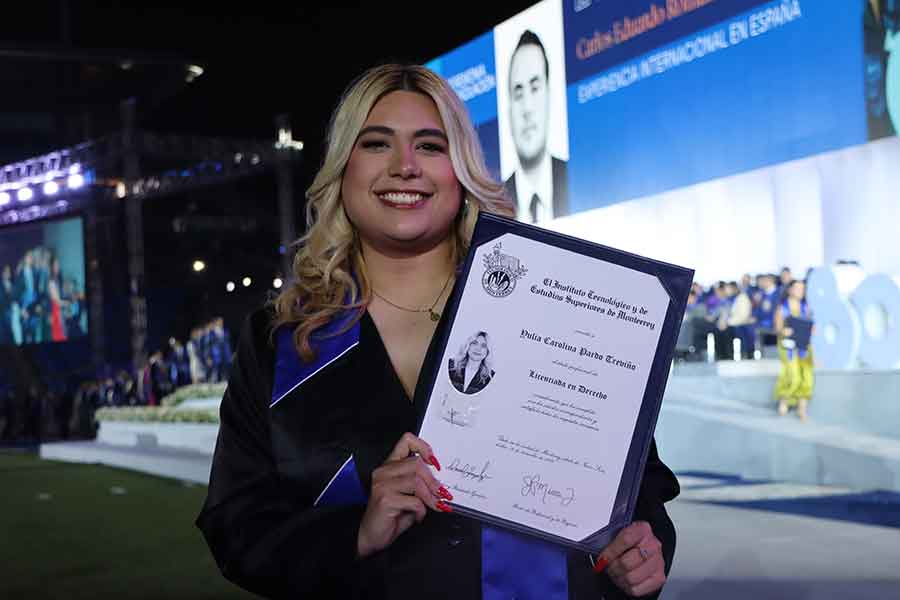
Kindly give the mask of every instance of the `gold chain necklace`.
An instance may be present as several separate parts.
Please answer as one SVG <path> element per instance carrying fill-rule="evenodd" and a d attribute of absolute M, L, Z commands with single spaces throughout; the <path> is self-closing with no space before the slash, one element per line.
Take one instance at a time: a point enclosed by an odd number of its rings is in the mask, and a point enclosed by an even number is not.
<path fill-rule="evenodd" d="M 441 316 L 441 313 L 435 311 L 434 308 L 444 293 L 450 281 L 453 277 L 454 274 L 452 270 L 451 272 L 433 303 L 429 307 L 419 308 L 410 308 L 398 305 L 381 295 L 372 287 L 373 294 L 388 304 L 398 309 L 409 312 L 420 313 L 429 313 L 430 319 L 435 322 L 440 320 Z"/>

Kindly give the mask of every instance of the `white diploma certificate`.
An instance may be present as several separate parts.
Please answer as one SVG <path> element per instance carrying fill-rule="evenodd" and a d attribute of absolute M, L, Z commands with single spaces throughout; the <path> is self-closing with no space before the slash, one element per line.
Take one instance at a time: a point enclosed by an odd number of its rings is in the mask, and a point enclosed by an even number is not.
<path fill-rule="evenodd" d="M 693 272 L 492 216 L 481 216 L 461 282 L 449 307 L 452 317 L 444 338 L 420 432 L 444 465 L 438 476 L 454 497 L 452 504 L 457 511 L 503 526 L 587 550 L 597 549 L 629 521 L 648 449 Z"/>

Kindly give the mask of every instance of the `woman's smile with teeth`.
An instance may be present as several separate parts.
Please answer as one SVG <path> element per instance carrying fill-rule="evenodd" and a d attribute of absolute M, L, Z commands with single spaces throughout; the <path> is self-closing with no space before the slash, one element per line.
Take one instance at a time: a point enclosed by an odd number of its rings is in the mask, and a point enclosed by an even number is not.
<path fill-rule="evenodd" d="M 379 198 L 392 204 L 411 205 L 415 204 L 423 200 L 427 197 L 426 195 L 418 192 L 385 192 L 378 194 Z"/>

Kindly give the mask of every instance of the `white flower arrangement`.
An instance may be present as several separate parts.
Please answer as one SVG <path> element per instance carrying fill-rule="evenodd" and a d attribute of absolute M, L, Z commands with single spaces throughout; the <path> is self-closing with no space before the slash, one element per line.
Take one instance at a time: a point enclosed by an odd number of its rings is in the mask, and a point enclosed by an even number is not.
<path fill-rule="evenodd" d="M 164 423 L 219 423 L 219 413 L 217 408 L 192 408 L 176 409 L 179 405 L 188 400 L 202 398 L 221 398 L 225 391 L 227 383 L 223 383 L 195 384 L 182 387 L 162 399 L 160 406 L 140 406 L 106 407 L 98 409 L 95 414 L 95 420 L 101 421 L 159 422 Z"/>

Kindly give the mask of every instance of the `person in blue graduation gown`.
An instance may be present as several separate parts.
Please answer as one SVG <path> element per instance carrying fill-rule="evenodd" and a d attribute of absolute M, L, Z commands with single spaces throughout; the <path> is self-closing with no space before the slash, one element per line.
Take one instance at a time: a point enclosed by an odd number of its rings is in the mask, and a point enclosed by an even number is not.
<path fill-rule="evenodd" d="M 308 227 L 294 260 L 293 277 L 273 303 L 251 314 L 243 326 L 220 413 L 221 421 L 206 500 L 197 521 L 224 577 L 266 598 L 442 598 L 491 600 L 510 597 L 547 599 L 657 597 L 672 563 L 676 533 L 663 504 L 678 495 L 678 482 L 651 445 L 637 501 L 634 520 L 597 557 L 502 531 L 451 511 L 452 494 L 440 484 L 440 461 L 426 441 L 413 434 L 427 404 L 427 375 L 436 367 L 438 339 L 448 323 L 444 310 L 480 210 L 509 215 L 513 209 L 500 184 L 490 178 L 465 107 L 445 81 L 423 66 L 384 65 L 367 71 L 347 89 L 331 121 L 325 159 L 307 194 Z"/>

